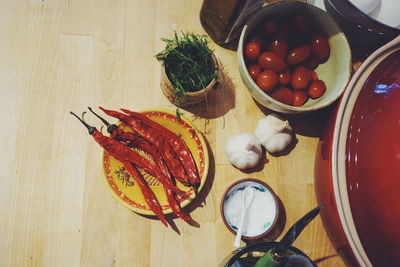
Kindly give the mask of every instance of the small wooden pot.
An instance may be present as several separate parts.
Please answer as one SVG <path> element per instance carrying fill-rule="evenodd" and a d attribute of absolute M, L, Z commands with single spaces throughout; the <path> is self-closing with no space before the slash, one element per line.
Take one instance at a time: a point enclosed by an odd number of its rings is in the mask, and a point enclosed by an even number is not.
<path fill-rule="evenodd" d="M 161 70 L 161 87 L 164 94 L 172 104 L 180 107 L 184 107 L 194 105 L 201 102 L 206 99 L 207 95 L 217 84 L 217 78 L 215 78 L 204 88 L 198 91 L 194 92 L 187 92 L 182 96 L 177 96 L 174 92 L 176 89 L 171 82 L 168 77 L 166 73 L 165 65 L 162 63 Z M 218 71 L 218 64 L 217 60 L 213 54 L 212 57 L 215 67 L 217 73 Z"/>

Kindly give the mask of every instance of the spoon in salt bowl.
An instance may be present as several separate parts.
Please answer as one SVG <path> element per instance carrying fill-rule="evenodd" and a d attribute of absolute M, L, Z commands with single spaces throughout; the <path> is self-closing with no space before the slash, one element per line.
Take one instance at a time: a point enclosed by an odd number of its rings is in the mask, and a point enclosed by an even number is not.
<path fill-rule="evenodd" d="M 253 187 L 249 186 L 244 189 L 243 195 L 242 206 L 242 212 L 240 222 L 238 228 L 238 229 L 234 242 L 234 246 L 235 248 L 239 248 L 243 230 L 244 222 L 247 212 L 247 211 L 251 204 L 254 198 L 255 193 Z"/>

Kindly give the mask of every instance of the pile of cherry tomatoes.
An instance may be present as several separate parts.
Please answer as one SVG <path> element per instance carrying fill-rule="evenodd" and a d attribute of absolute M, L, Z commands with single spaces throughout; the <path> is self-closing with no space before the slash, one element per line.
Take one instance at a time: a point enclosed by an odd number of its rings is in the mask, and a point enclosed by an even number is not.
<path fill-rule="evenodd" d="M 244 53 L 248 72 L 260 89 L 275 99 L 287 105 L 302 106 L 310 98 L 315 99 L 320 97 L 326 92 L 326 86 L 324 82 L 318 79 L 318 75 L 315 71 L 319 64 L 326 62 L 330 54 L 330 48 L 328 40 L 324 35 L 313 29 L 311 22 L 305 15 L 297 14 L 287 21 L 280 21 L 272 19 L 268 19 L 263 23 L 251 34 L 245 46 Z"/>

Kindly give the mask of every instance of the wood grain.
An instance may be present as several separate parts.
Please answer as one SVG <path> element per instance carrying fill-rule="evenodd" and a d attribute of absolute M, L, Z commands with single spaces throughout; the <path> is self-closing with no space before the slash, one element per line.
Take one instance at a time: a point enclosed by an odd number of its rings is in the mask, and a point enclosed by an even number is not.
<path fill-rule="evenodd" d="M 191 225 L 177 219 L 171 219 L 172 227 L 166 228 L 158 221 L 134 214 L 117 203 L 108 192 L 101 176 L 100 149 L 77 121 L 68 114 L 70 110 L 80 113 L 88 106 L 124 107 L 139 110 L 161 107 L 175 110 L 160 90 L 160 65 L 153 56 L 164 47 L 159 37 L 171 37 L 174 30 L 204 33 L 199 21 L 200 1 L 108 0 L 30 0 L 3 0 L 0 4 L 2 15 L 0 22 L 0 78 L 1 82 L 0 115 L 0 146 L 2 150 L 0 157 L 0 258 L 1 266 L 129 266 L 215 266 L 233 250 L 232 244 L 234 237 L 225 227 L 221 219 L 219 207 L 223 192 L 234 181 L 247 177 L 262 179 L 273 188 L 282 201 L 286 216 L 286 223 L 281 226 L 283 233 L 301 216 L 316 205 L 313 184 L 314 157 L 319 134 L 327 114 L 290 118 L 294 124 L 305 130 L 296 132 L 297 142 L 288 155 L 277 157 L 267 155 L 263 165 L 250 172 L 239 171 L 229 164 L 223 152 L 226 139 L 239 132 L 252 132 L 259 119 L 269 112 L 255 104 L 241 81 L 236 64 L 236 52 L 211 44 L 222 65 L 221 86 L 210 95 L 208 102 L 182 111 L 206 137 L 211 153 L 210 174 L 204 201 L 198 207 L 188 206 L 195 223 Z M 330 244 L 320 220 L 316 219 L 294 244 L 323 266 L 344 266 Z M 100 122 L 91 116 L 86 116 L 89 123 L 100 126 Z M 279 232 L 272 237 L 279 240 Z"/>

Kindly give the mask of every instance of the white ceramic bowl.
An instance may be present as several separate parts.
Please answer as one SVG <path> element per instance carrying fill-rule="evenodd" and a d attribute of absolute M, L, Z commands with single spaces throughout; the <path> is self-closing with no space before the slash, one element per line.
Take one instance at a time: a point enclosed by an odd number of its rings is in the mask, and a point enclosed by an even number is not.
<path fill-rule="evenodd" d="M 312 5 L 293 1 L 273 3 L 266 6 L 261 9 L 247 22 L 242 31 L 239 42 L 237 51 L 238 63 L 240 75 L 246 87 L 249 91 L 252 97 L 260 104 L 272 110 L 283 113 L 302 113 L 317 110 L 328 106 L 341 96 L 346 86 L 351 74 L 351 49 L 345 36 L 328 13 Z M 321 97 L 317 99 L 309 99 L 303 106 L 299 107 L 284 104 L 274 99 L 262 91 L 256 84 L 250 76 L 247 70 L 245 60 L 243 54 L 243 48 L 246 43 L 247 38 L 258 25 L 268 18 L 280 19 L 289 17 L 293 13 L 303 14 L 311 19 L 314 25 L 318 25 L 318 29 L 329 38 L 329 43 L 331 51 L 328 61 L 323 64 L 320 64 L 316 70 L 319 78 L 325 82 L 327 89 L 326 93 Z"/>
<path fill-rule="evenodd" d="M 260 205 L 255 204 L 256 198 L 252 199 L 255 206 L 249 208 L 245 217 L 252 217 L 249 213 L 254 212 L 254 214 L 262 212 L 270 214 L 270 216 L 264 216 L 265 222 L 257 221 L 257 225 L 261 225 L 264 227 L 251 230 L 247 235 L 245 229 L 242 235 L 242 239 L 249 240 L 255 240 L 265 236 L 266 235 L 271 232 L 275 225 L 279 216 L 279 206 L 277 197 L 271 188 L 263 182 L 259 180 L 251 178 L 248 178 L 237 181 L 229 186 L 222 197 L 221 206 L 221 214 L 224 224 L 235 236 L 239 226 L 234 223 L 240 221 L 241 212 L 234 219 L 232 215 L 237 213 L 235 212 L 229 212 L 228 207 L 237 208 L 237 206 L 232 206 L 232 201 L 236 203 L 233 199 L 237 193 L 243 192 L 246 187 L 253 187 L 257 192 L 261 198 L 260 194 L 263 194 L 263 199 L 269 200 L 259 203 L 264 210 L 259 210 L 255 208 Z"/>

